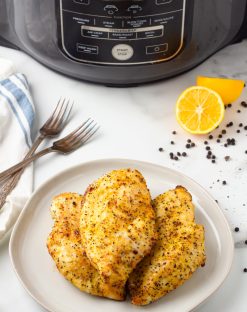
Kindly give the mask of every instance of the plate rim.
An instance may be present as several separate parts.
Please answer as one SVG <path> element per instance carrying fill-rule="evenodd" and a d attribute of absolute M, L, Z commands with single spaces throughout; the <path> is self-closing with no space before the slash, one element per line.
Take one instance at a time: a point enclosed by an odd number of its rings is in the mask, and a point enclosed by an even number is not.
<path fill-rule="evenodd" d="M 232 233 L 229 224 L 225 215 L 223 211 L 215 201 L 211 194 L 202 186 L 192 178 L 185 174 L 175 169 L 170 168 L 159 164 L 148 161 L 125 158 L 101 158 L 81 162 L 75 165 L 73 165 L 65 169 L 61 170 L 41 183 L 37 188 L 31 195 L 24 206 L 13 228 L 10 238 L 9 245 L 9 249 L 10 261 L 13 269 L 18 279 L 25 290 L 38 304 L 50 312 L 57 312 L 53 308 L 49 307 L 35 296 L 28 287 L 22 279 L 15 264 L 15 260 L 13 254 L 13 247 L 16 235 L 16 233 L 25 213 L 25 212 L 33 199 L 47 184 L 63 175 L 80 167 L 90 165 L 94 163 L 115 162 L 127 162 L 131 165 L 133 164 L 146 165 L 158 168 L 164 170 L 164 169 L 182 177 L 196 185 L 207 197 L 209 200 L 214 202 L 218 212 L 221 216 L 225 226 L 230 238 L 230 241 L 228 241 L 228 248 L 230 252 L 230 260 L 228 257 L 228 263 L 225 269 L 225 274 L 217 284 L 205 298 L 199 303 L 193 307 L 190 311 L 193 311 L 207 301 L 222 285 L 228 277 L 232 267 L 234 256 L 234 242 Z"/>

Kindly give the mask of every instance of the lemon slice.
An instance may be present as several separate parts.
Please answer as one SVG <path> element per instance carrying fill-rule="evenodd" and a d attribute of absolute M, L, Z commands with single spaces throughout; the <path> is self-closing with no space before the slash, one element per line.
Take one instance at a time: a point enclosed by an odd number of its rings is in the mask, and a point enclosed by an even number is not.
<path fill-rule="evenodd" d="M 194 86 L 185 90 L 180 96 L 177 101 L 176 106 L 176 117 L 179 124 L 187 131 L 193 134 L 206 134 L 210 132 L 216 128 L 222 121 L 224 117 L 225 108 L 222 99 L 219 94 L 212 90 L 208 88 L 199 86 Z"/>
<path fill-rule="evenodd" d="M 218 93 L 222 98 L 223 101 L 225 105 L 235 102 L 240 96 L 242 92 L 245 85 L 245 81 L 241 80 L 230 79 L 224 78 L 214 78 L 201 76 L 197 76 L 197 85 L 199 86 L 203 86 L 211 89 Z"/>

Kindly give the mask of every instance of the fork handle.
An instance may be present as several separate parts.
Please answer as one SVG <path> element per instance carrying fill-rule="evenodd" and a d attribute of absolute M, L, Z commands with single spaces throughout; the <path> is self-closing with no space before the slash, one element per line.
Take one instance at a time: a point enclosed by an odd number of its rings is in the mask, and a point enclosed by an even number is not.
<path fill-rule="evenodd" d="M 22 161 L 8 169 L 4 171 L 0 174 L 0 181 L 4 180 L 7 177 L 11 175 L 17 171 L 23 168 L 24 168 L 32 162 L 37 159 L 44 155 L 48 154 L 48 153 L 56 151 L 52 148 L 54 147 L 49 147 L 32 156 Z"/>
<path fill-rule="evenodd" d="M 0 211 L 6 201 L 7 196 L 10 194 L 15 187 L 19 181 L 23 173 L 24 169 L 25 168 L 22 169 L 11 176 L 2 186 L 0 192 Z M 26 155 L 24 159 L 26 159 L 33 155 L 35 151 L 36 151 L 38 147 L 42 142 L 44 140 L 45 136 L 41 134 L 37 138 Z"/>

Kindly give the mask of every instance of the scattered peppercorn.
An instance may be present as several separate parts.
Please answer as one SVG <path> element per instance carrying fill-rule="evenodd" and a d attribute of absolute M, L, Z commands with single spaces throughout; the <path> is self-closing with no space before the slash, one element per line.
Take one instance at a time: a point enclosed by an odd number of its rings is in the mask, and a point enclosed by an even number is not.
<path fill-rule="evenodd" d="M 178 161 L 178 157 L 176 156 L 175 155 L 174 160 Z"/>
<path fill-rule="evenodd" d="M 241 113 L 241 110 L 237 110 L 237 113 Z"/>
<path fill-rule="evenodd" d="M 224 144 L 224 147 L 228 147 L 228 144 Z"/>
<path fill-rule="evenodd" d="M 217 143 L 220 143 L 221 142 L 220 139 L 217 139 Z"/>
<path fill-rule="evenodd" d="M 207 145 L 206 150 L 208 150 L 209 152 L 210 148 L 209 145 L 208 147 Z"/>
<path fill-rule="evenodd" d="M 212 155 L 212 151 L 209 150 L 208 153 L 208 155 Z"/>
<path fill-rule="evenodd" d="M 175 135 L 176 135 L 176 131 L 173 131 L 172 134 Z"/>
<path fill-rule="evenodd" d="M 235 227 L 234 231 L 237 232 L 239 232 L 240 228 L 239 230 L 239 227 Z"/>
<path fill-rule="evenodd" d="M 242 127 L 244 125 L 241 123 L 240 122 L 239 127 Z"/>
<path fill-rule="evenodd" d="M 209 139 L 213 139 L 213 135 L 209 135 L 208 139 L 209 137 Z"/>
<path fill-rule="evenodd" d="M 247 241 L 246 239 L 244 243 L 247 245 Z"/>
<path fill-rule="evenodd" d="M 224 180 L 223 182 L 222 180 L 222 184 L 225 185 L 228 183 Z"/>
<path fill-rule="evenodd" d="M 195 143 L 193 141 L 191 144 L 191 147 L 195 147 Z"/>
<path fill-rule="evenodd" d="M 169 142 L 173 145 L 175 144 L 174 141 Z"/>
<path fill-rule="evenodd" d="M 244 130 L 247 130 L 247 126 L 246 127 L 245 125 Z"/>
<path fill-rule="evenodd" d="M 222 131 L 222 134 L 226 134 L 226 130 L 224 128 Z"/>
<path fill-rule="evenodd" d="M 246 109 L 247 107 L 247 103 L 244 101 L 242 101 L 241 104 L 241 106 L 245 107 Z"/>
<path fill-rule="evenodd" d="M 212 163 L 215 163 L 216 162 L 215 159 L 212 159 Z"/>
<path fill-rule="evenodd" d="M 240 130 L 239 129 L 235 132 L 240 133 Z"/>
<path fill-rule="evenodd" d="M 161 146 L 159 149 L 159 152 L 163 152 L 164 150 Z"/>
<path fill-rule="evenodd" d="M 187 142 L 190 143 L 192 142 L 191 139 L 188 139 Z"/>
<path fill-rule="evenodd" d="M 179 152 L 177 152 L 177 156 L 181 156 L 181 153 Z"/>
<path fill-rule="evenodd" d="M 185 147 L 189 149 L 191 146 L 190 144 L 186 144 L 186 146 Z"/>
<path fill-rule="evenodd" d="M 218 200 L 216 198 L 215 202 L 218 203 Z"/>
<path fill-rule="evenodd" d="M 225 156 L 225 161 L 229 161 L 230 160 L 230 156 Z"/>
<path fill-rule="evenodd" d="M 214 155 L 213 154 L 212 159 L 216 159 L 216 156 Z"/>
<path fill-rule="evenodd" d="M 182 154 L 183 157 L 186 157 L 187 155 L 186 151 L 185 153 L 184 151 Z"/>
<path fill-rule="evenodd" d="M 227 107 L 230 108 L 232 107 L 232 104 L 228 104 Z"/>
<path fill-rule="evenodd" d="M 218 138 L 222 138 L 222 135 L 220 134 L 219 133 Z"/>
<path fill-rule="evenodd" d="M 247 268 L 245 268 L 242 270 L 246 273 L 247 272 Z"/>
<path fill-rule="evenodd" d="M 204 141 L 204 144 L 207 145 L 209 143 L 206 141 Z"/>

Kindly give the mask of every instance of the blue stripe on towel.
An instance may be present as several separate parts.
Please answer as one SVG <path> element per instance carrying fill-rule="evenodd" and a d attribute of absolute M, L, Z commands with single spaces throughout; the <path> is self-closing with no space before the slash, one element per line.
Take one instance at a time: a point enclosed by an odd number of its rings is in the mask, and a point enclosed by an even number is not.
<path fill-rule="evenodd" d="M 25 138 L 26 143 L 30 149 L 30 147 L 31 147 L 28 139 L 29 137 L 29 136 L 26 129 L 25 128 L 15 108 L 11 100 L 5 95 L 0 91 L 0 96 L 2 96 L 9 104 L 20 125 L 21 129 L 22 128 Z"/>
<path fill-rule="evenodd" d="M 11 92 L 14 97 L 15 97 L 16 101 L 22 110 L 24 115 L 25 116 L 27 120 L 31 131 L 33 125 L 34 117 L 34 111 L 32 106 L 28 99 L 22 90 L 16 86 L 10 79 L 6 79 L 1 82 L 1 85 L 5 87 L 9 92 Z M 26 87 L 25 84 L 24 87 Z"/>

